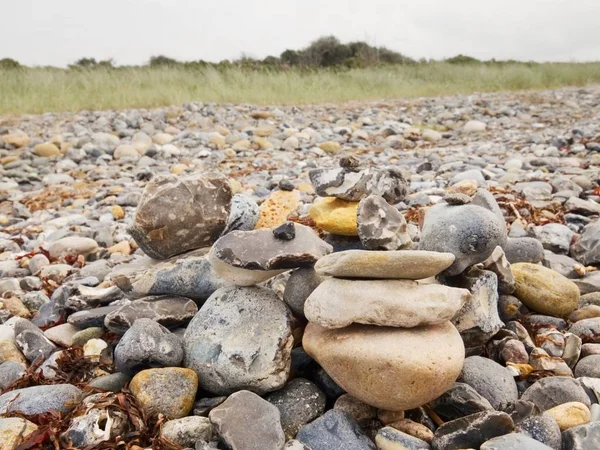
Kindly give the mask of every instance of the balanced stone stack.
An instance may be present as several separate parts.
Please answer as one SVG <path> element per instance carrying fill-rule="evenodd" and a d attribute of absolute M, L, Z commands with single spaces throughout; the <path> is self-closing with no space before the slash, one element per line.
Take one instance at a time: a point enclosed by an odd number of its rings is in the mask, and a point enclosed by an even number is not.
<path fill-rule="evenodd" d="M 328 277 L 314 290 L 305 303 L 304 312 L 310 323 L 306 327 L 303 339 L 304 348 L 343 389 L 361 401 L 384 410 L 403 411 L 418 407 L 439 396 L 449 388 L 461 372 L 465 351 L 460 334 L 450 321 L 471 296 L 468 290 L 436 284 L 431 278 L 451 266 L 455 260 L 453 254 L 423 251 L 372 251 L 351 250 L 331 254 L 320 259 L 314 267 L 319 275 Z"/>

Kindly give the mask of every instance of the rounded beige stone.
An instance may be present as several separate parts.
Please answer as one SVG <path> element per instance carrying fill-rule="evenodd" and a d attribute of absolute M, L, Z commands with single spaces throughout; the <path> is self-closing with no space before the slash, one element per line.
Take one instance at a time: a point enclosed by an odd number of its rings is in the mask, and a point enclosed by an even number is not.
<path fill-rule="evenodd" d="M 516 289 L 513 295 L 519 298 L 526 306 L 535 311 L 540 313 L 558 317 L 563 317 L 567 316 L 575 310 L 578 304 L 580 296 L 580 291 L 576 284 L 557 272 L 548 268 L 539 265 L 527 263 L 518 263 L 511 266 L 516 283 Z"/>
<path fill-rule="evenodd" d="M 319 259 L 314 268 L 319 275 L 349 278 L 412 279 L 412 280 L 423 279 L 435 276 L 452 265 L 455 259 L 454 254 L 417 250 L 382 251 L 349 250 L 341 252 L 336 252 Z"/>
<path fill-rule="evenodd" d="M 436 398 L 446 391 L 456 380 L 462 369 L 465 353 L 463 342 L 456 328 L 449 321 L 443 324 L 409 329 L 367 326 L 355 324 L 345 328 L 331 330 L 312 323 L 307 324 L 303 339 L 303 347 L 346 392 L 368 404 L 383 409 L 394 411 L 402 411 L 416 408 Z"/>
<path fill-rule="evenodd" d="M 304 306 L 304 314 L 309 321 L 327 328 L 342 328 L 354 323 L 409 328 L 424 325 L 438 324 L 452 319 L 471 296 L 468 290 L 433 284 L 423 285 L 411 280 L 354 280 L 330 278 L 319 285 L 308 298 Z"/>
<path fill-rule="evenodd" d="M 591 420 L 591 412 L 585 404 L 578 402 L 568 402 L 550 409 L 545 412 L 554 418 L 558 424 L 561 431 L 567 430 L 571 428 L 589 423 Z"/>

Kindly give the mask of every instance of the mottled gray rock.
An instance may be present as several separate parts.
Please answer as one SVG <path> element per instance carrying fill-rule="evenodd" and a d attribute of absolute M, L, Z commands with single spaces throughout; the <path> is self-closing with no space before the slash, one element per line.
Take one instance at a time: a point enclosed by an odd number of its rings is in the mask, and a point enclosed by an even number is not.
<path fill-rule="evenodd" d="M 596 318 L 584 319 L 579 321 L 575 323 L 570 326 L 569 331 L 574 334 L 581 338 L 583 343 L 600 343 L 600 317 L 594 317 Z"/>
<path fill-rule="evenodd" d="M 125 333 L 133 324 L 137 319 L 144 318 L 151 319 L 169 328 L 173 328 L 185 324 L 191 320 L 198 310 L 196 303 L 192 300 L 183 297 L 171 296 L 157 296 L 155 297 L 146 297 L 122 306 L 112 312 L 107 314 L 104 320 L 104 326 L 114 333 L 121 334 Z"/>
<path fill-rule="evenodd" d="M 385 201 L 381 196 L 371 195 L 364 198 L 360 201 L 357 214 L 358 234 L 365 248 L 369 250 L 396 250 L 404 248 L 408 248 L 413 244 L 407 229 L 407 224 L 402 214 L 395 208 Z"/>
<path fill-rule="evenodd" d="M 16 361 L 7 361 L 0 363 L 0 390 L 4 390 L 24 375 L 27 369 L 26 364 Z"/>
<path fill-rule="evenodd" d="M 490 271 L 476 269 L 472 268 L 462 276 L 451 280 L 452 285 L 468 289 L 472 294 L 466 301 L 458 313 L 452 318 L 452 322 L 461 334 L 467 348 L 482 345 L 504 325 L 498 314 L 498 283 L 496 274 Z"/>
<path fill-rule="evenodd" d="M 252 231 L 234 231 L 220 238 L 212 247 L 209 254 L 209 259 L 216 273 L 224 279 L 234 284 L 245 286 L 257 284 L 287 270 L 300 267 L 310 267 L 320 258 L 328 254 L 333 250 L 331 246 L 319 238 L 311 228 L 300 224 L 295 224 L 295 237 L 290 240 L 277 238 L 274 234 L 272 229 L 260 229 Z"/>
<path fill-rule="evenodd" d="M 502 248 L 498 246 L 494 250 L 491 256 L 482 263 L 484 269 L 494 272 L 497 276 L 498 282 L 498 290 L 499 294 L 512 294 L 515 289 L 515 280 L 509 263 Z"/>
<path fill-rule="evenodd" d="M 585 391 L 577 380 L 564 376 L 543 378 L 537 381 L 526 390 L 521 397 L 521 400 L 533 402 L 541 411 L 545 411 L 561 404 L 571 402 L 580 402 L 589 407 L 590 401 Z"/>
<path fill-rule="evenodd" d="M 39 359 L 44 360 L 50 356 L 57 348 L 54 344 L 43 335 L 45 334 L 31 323 L 31 328 L 18 332 L 15 326 L 15 341 L 25 357 L 30 363 Z"/>
<path fill-rule="evenodd" d="M 223 235 L 235 230 L 248 231 L 253 230 L 258 221 L 259 215 L 259 208 L 256 202 L 246 195 L 236 194 L 232 198 L 230 212 L 226 227 L 223 231 Z"/>
<path fill-rule="evenodd" d="M 98 389 L 107 391 L 118 392 L 132 379 L 129 375 L 118 372 L 110 374 L 98 377 L 90 381 L 89 386 Z"/>
<path fill-rule="evenodd" d="M 207 441 L 211 440 L 213 431 L 211 421 L 205 417 L 191 416 L 178 419 L 174 419 L 166 422 L 161 426 L 160 436 L 175 444 L 185 448 L 194 446 L 197 441 Z"/>
<path fill-rule="evenodd" d="M 576 238 L 571 247 L 571 254 L 575 259 L 586 266 L 600 263 L 600 221 L 597 221 L 585 226 L 581 234 Z"/>
<path fill-rule="evenodd" d="M 488 400 L 480 394 L 472 387 L 465 383 L 457 382 L 441 396 L 429 403 L 430 407 L 434 410 L 437 415 L 445 421 L 449 421 L 480 412 L 494 409 Z"/>
<path fill-rule="evenodd" d="M 65 305 L 70 309 L 77 311 L 107 305 L 123 298 L 123 292 L 116 286 L 111 286 L 104 288 L 97 288 L 82 285 L 77 286 L 76 295 L 72 295 L 66 300 Z"/>
<path fill-rule="evenodd" d="M 558 254 L 564 254 L 568 253 L 573 235 L 573 231 L 565 225 L 555 223 L 552 223 L 541 226 L 532 227 L 532 235 L 541 242 L 544 248 Z"/>
<path fill-rule="evenodd" d="M 540 241 L 534 238 L 528 237 L 522 237 L 518 238 L 508 238 L 506 243 L 502 246 L 507 260 L 512 264 L 521 262 L 532 263 L 538 263 L 544 259 L 544 249 Z"/>
<path fill-rule="evenodd" d="M 375 450 L 375 446 L 352 417 L 348 413 L 334 409 L 329 411 L 317 419 L 303 427 L 297 434 L 297 440 L 307 445 L 313 450 L 328 450 L 336 448 L 359 450 Z"/>
<path fill-rule="evenodd" d="M 304 305 L 307 299 L 310 295 L 319 285 L 322 281 L 322 277 L 319 276 L 313 268 L 298 268 L 292 272 L 286 284 L 283 296 L 283 300 L 291 310 L 295 317 L 300 318 L 304 318 Z"/>
<path fill-rule="evenodd" d="M 48 412 L 54 410 L 62 413 L 66 413 L 77 406 L 82 397 L 82 391 L 74 386 L 69 384 L 56 384 L 54 385 L 43 385 L 14 390 L 0 396 L 0 414 L 4 414 L 8 412 L 20 412 L 27 415 L 34 415 Z"/>
<path fill-rule="evenodd" d="M 129 298 L 138 298 L 150 295 L 170 295 L 187 297 L 199 301 L 204 301 L 219 288 L 230 284 L 226 281 L 220 278 L 214 271 L 206 255 L 209 249 L 202 249 L 176 256 L 166 261 L 158 263 L 143 271 L 120 275 L 115 278 L 115 283 Z"/>
<path fill-rule="evenodd" d="M 478 356 L 472 356 L 465 359 L 462 371 L 457 381 L 471 385 L 480 395 L 486 398 L 495 409 L 501 409 L 506 407 L 518 399 L 518 393 L 516 384 L 510 372 L 504 367 L 490 359 L 485 358 Z"/>
<path fill-rule="evenodd" d="M 207 417 L 211 410 L 224 402 L 228 398 L 225 396 L 221 396 L 217 397 L 208 397 L 202 398 L 198 400 L 194 403 L 193 414 L 195 415 Z"/>
<path fill-rule="evenodd" d="M 375 437 L 375 443 L 377 444 L 377 448 L 383 450 L 389 449 L 390 450 L 396 449 L 401 450 L 429 450 L 431 449 L 430 445 L 426 442 L 389 426 L 387 426 L 380 429 Z"/>
<path fill-rule="evenodd" d="M 152 367 L 171 366 L 179 366 L 183 359 L 183 344 L 181 339 L 166 328 L 151 319 L 142 318 L 136 320 L 121 338 L 114 351 L 115 369 L 121 372 L 133 372 Z"/>
<path fill-rule="evenodd" d="M 213 409 L 209 415 L 210 420 L 223 441 L 233 450 L 280 450 L 285 444 L 284 432 L 281 426 L 279 410 L 273 405 L 250 391 L 242 390 L 232 395 L 222 404 Z"/>
<path fill-rule="evenodd" d="M 525 434 L 555 450 L 560 450 L 561 446 L 561 431 L 555 419 L 547 413 L 542 413 L 529 416 L 520 421 L 516 422 L 516 431 Z"/>
<path fill-rule="evenodd" d="M 229 287 L 219 289 L 211 296 L 189 324 L 184 337 L 185 366 L 194 370 L 198 375 L 200 384 L 204 389 L 217 394 L 229 394 L 240 389 L 247 389 L 261 394 L 281 388 L 287 380 L 290 368 L 290 354 L 293 342 L 291 323 L 291 314 L 285 305 L 272 291 L 257 287 Z"/>
<path fill-rule="evenodd" d="M 311 382 L 302 378 L 296 378 L 291 380 L 281 389 L 266 396 L 265 399 L 278 408 L 280 413 L 281 425 L 285 434 L 286 439 L 291 439 L 295 437 L 300 428 L 320 416 L 325 410 L 326 397 L 320 389 Z"/>
<path fill-rule="evenodd" d="M 135 219 L 129 231 L 141 249 L 149 256 L 158 259 L 164 259 L 183 252 L 208 246 L 220 236 L 226 226 L 229 215 L 232 194 L 229 183 L 224 177 L 212 174 L 195 174 L 186 176 L 162 175 L 154 177 L 146 186 L 136 212 Z"/>
<path fill-rule="evenodd" d="M 487 441 L 481 445 L 480 450 L 552 450 L 552 448 L 524 434 L 516 433 L 512 433 L 496 437 Z"/>
<path fill-rule="evenodd" d="M 120 309 L 123 306 L 117 305 L 112 305 L 110 306 L 100 307 L 89 310 L 80 311 L 72 314 L 68 317 L 68 323 L 72 324 L 82 329 L 93 327 L 100 327 L 104 326 L 104 321 L 107 315 Z"/>
<path fill-rule="evenodd" d="M 575 278 L 579 275 L 575 272 L 574 267 L 579 264 L 577 261 L 565 255 L 554 254 L 554 253 L 548 250 L 544 250 L 544 260 L 541 262 L 544 266 L 553 270 L 568 278 Z"/>
<path fill-rule="evenodd" d="M 495 437 L 504 435 L 510 433 L 514 430 L 514 424 L 510 416 L 504 412 L 492 411 L 485 411 L 444 423 L 435 431 L 432 446 L 433 450 L 478 448 L 485 442 Z"/>
<path fill-rule="evenodd" d="M 580 360 L 575 367 L 574 372 L 574 377 L 591 377 L 600 378 L 600 355 L 590 355 Z"/>
<path fill-rule="evenodd" d="M 587 424 L 571 428 L 563 432 L 562 436 L 563 438 L 563 450 L 592 450 L 600 448 L 600 422 L 592 422 Z"/>
<path fill-rule="evenodd" d="M 404 199 L 408 191 L 407 183 L 400 171 L 393 169 L 381 169 L 371 168 L 359 171 L 353 168 L 342 168 L 333 169 L 314 169 L 309 172 L 309 177 L 317 195 L 325 197 L 335 197 L 350 201 L 358 201 L 367 196 L 373 194 L 383 197 L 387 202 L 394 204 Z"/>
<path fill-rule="evenodd" d="M 456 258 L 453 264 L 445 272 L 449 276 L 461 274 L 467 267 L 484 261 L 490 256 L 497 245 L 504 246 L 507 238 L 504 221 L 501 221 L 497 215 L 486 209 L 475 205 L 460 205 L 456 206 L 444 204 L 432 206 L 426 213 L 419 243 L 419 249 L 432 251 L 452 253 Z"/>

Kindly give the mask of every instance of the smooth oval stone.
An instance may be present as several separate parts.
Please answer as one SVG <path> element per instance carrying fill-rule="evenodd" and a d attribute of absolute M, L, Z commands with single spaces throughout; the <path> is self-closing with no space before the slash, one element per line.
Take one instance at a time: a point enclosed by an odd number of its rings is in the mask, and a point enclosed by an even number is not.
<path fill-rule="evenodd" d="M 69 384 L 56 384 L 54 385 L 43 385 L 24 388 L 11 391 L 0 396 L 0 414 L 19 411 L 23 414 L 30 415 L 42 414 L 53 410 L 63 413 L 67 413 L 76 406 L 77 406 L 83 395 L 81 390 L 74 386 Z"/>
<path fill-rule="evenodd" d="M 488 400 L 495 409 L 503 409 L 518 399 L 518 393 L 516 384 L 509 370 L 494 361 L 490 359 L 478 356 L 472 356 L 465 359 L 459 379 L 458 380 L 471 386 L 481 395 Z"/>
<path fill-rule="evenodd" d="M 411 409 L 426 403 L 442 394 L 451 386 L 460 373 L 464 359 L 464 347 L 459 333 L 449 321 L 439 325 L 408 329 L 384 327 L 375 327 L 355 324 L 346 328 L 330 330 L 311 323 L 307 325 L 303 339 L 303 347 L 343 389 L 353 396 L 370 405 L 383 409 L 395 411 Z"/>
<path fill-rule="evenodd" d="M 409 279 L 414 280 L 428 278 L 438 274 L 450 266 L 455 259 L 454 254 L 413 250 L 387 251 L 346 250 L 348 251 L 333 253 L 321 258 L 315 265 L 315 270 L 321 275 L 337 277 L 356 278 Z"/>
<path fill-rule="evenodd" d="M 541 411 L 545 411 L 559 405 L 570 402 L 580 402 L 588 406 L 590 405 L 590 399 L 578 380 L 564 376 L 558 376 L 554 377 L 542 378 L 529 387 L 521 396 L 521 400 L 533 402 Z"/>
<path fill-rule="evenodd" d="M 563 433 L 563 449 L 574 450 L 594 450 L 600 448 L 600 422 L 593 422 L 591 423 L 571 428 Z"/>
<path fill-rule="evenodd" d="M 570 332 L 580 337 L 583 343 L 600 343 L 600 317 L 596 318 L 593 318 L 581 320 L 573 324 L 569 329 Z"/>
<path fill-rule="evenodd" d="M 518 263 L 512 265 L 512 269 L 516 283 L 516 288 L 514 294 L 517 297 L 529 308 L 540 313 L 558 317 L 565 317 L 575 310 L 579 301 L 580 293 L 576 285 L 571 281 L 557 272 L 542 266 L 528 263 Z"/>
<path fill-rule="evenodd" d="M 264 228 L 252 231 L 234 231 L 220 238 L 212 247 L 209 254 L 209 260 L 218 276 L 236 285 L 245 286 L 257 284 L 289 269 L 312 266 L 318 259 L 328 254 L 333 250 L 332 246 L 321 240 L 311 228 L 300 224 L 293 224 L 295 236 L 289 240 L 277 238 L 273 229 Z"/>
<path fill-rule="evenodd" d="M 591 421 L 591 414 L 589 408 L 581 402 L 569 402 L 568 403 L 564 403 L 547 410 L 546 413 L 555 419 L 558 424 L 561 431 L 564 431 L 577 426 L 583 425 Z"/>
<path fill-rule="evenodd" d="M 137 208 L 134 222 L 129 231 L 139 246 L 148 256 L 158 259 L 164 259 L 183 252 L 208 246 L 220 236 L 227 224 L 232 196 L 231 188 L 226 178 L 212 174 L 202 175 L 195 174 L 187 176 L 161 175 L 155 177 L 147 184 Z"/>
<path fill-rule="evenodd" d="M 307 320 L 327 328 L 340 328 L 355 323 L 408 328 L 423 325 L 434 325 L 450 320 L 456 314 L 471 295 L 468 290 L 448 287 L 441 285 L 421 285 L 411 280 L 353 280 L 330 278 L 319 285 L 306 301 L 304 309 Z"/>
<path fill-rule="evenodd" d="M 552 450 L 552 448 L 524 434 L 516 433 L 512 433 L 494 438 L 487 441 L 481 445 L 480 450 Z"/>

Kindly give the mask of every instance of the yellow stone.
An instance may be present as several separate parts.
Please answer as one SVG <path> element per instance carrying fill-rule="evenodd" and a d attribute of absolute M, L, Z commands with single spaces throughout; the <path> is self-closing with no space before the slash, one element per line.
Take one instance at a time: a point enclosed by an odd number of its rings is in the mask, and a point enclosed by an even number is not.
<path fill-rule="evenodd" d="M 38 144 L 34 146 L 34 152 L 37 156 L 44 157 L 55 157 L 63 155 L 60 150 L 56 145 L 52 143 L 47 142 L 45 143 Z"/>
<path fill-rule="evenodd" d="M 0 159 L 0 164 L 5 165 L 15 161 L 18 160 L 18 157 L 13 155 L 11 155 Z"/>
<path fill-rule="evenodd" d="M 111 209 L 111 213 L 114 219 L 116 220 L 120 220 L 124 218 L 125 217 L 125 213 L 122 207 L 118 205 L 114 204 Z"/>
<path fill-rule="evenodd" d="M 300 195 L 298 191 L 294 190 L 295 191 L 276 191 L 259 206 L 259 218 L 255 229 L 264 228 L 270 228 L 278 226 L 286 222 L 287 218 L 296 211 L 300 203 Z"/>
<path fill-rule="evenodd" d="M 531 263 L 515 263 L 511 267 L 516 283 L 514 295 L 518 298 L 529 308 L 540 313 L 557 317 L 566 317 L 575 310 L 579 302 L 580 292 L 576 284 L 554 270 Z"/>
<path fill-rule="evenodd" d="M 262 150 L 268 149 L 273 147 L 273 144 L 269 141 L 268 140 L 261 137 L 256 137 L 254 140 L 255 145 L 256 145 Z"/>
<path fill-rule="evenodd" d="M 131 380 L 130 389 L 140 405 L 149 416 L 156 417 L 161 413 L 169 420 L 187 416 L 193 407 L 198 386 L 198 376 L 192 369 L 169 367 L 165 368 L 146 369 L 140 372 Z"/>
<path fill-rule="evenodd" d="M 274 129 L 270 127 L 259 127 L 254 130 L 254 135 L 260 137 L 267 137 L 273 134 L 274 133 Z"/>
<path fill-rule="evenodd" d="M 306 193 L 314 193 L 314 189 L 312 185 L 313 184 L 303 182 L 297 184 L 296 188 L 299 192 Z"/>
<path fill-rule="evenodd" d="M 22 131 L 18 130 L 11 133 L 2 136 L 2 139 L 5 143 L 18 148 L 26 146 L 30 141 L 30 139 L 28 135 Z"/>
<path fill-rule="evenodd" d="M 171 169 L 171 173 L 178 175 L 180 174 L 187 169 L 188 166 L 184 164 L 175 164 Z"/>
<path fill-rule="evenodd" d="M 243 192 L 243 188 L 240 182 L 236 180 L 230 180 L 230 184 L 232 192 L 232 194 L 235 194 Z"/>
<path fill-rule="evenodd" d="M 571 428 L 589 423 L 591 419 L 591 412 L 585 404 L 578 402 L 569 402 L 557 406 L 546 411 L 545 412 L 553 417 L 558 424 L 561 431 L 567 430 Z"/>
<path fill-rule="evenodd" d="M 226 139 L 223 135 L 217 134 L 213 135 L 212 135 L 210 139 L 210 143 L 214 145 L 218 149 L 222 149 L 225 147 L 226 143 Z"/>
<path fill-rule="evenodd" d="M 7 361 L 14 361 L 26 364 L 27 362 L 24 356 L 20 350 L 17 346 L 16 343 L 10 340 L 2 340 L 0 343 L 0 364 Z"/>
<path fill-rule="evenodd" d="M 341 146 L 338 142 L 332 141 L 327 141 L 318 145 L 319 148 L 328 153 L 334 153 L 340 150 Z"/>
<path fill-rule="evenodd" d="M 332 197 L 327 197 L 318 200 L 312 205 L 309 214 L 319 228 L 327 232 L 334 234 L 348 236 L 358 236 L 357 219 L 358 202 L 351 202 Z"/>
<path fill-rule="evenodd" d="M 248 150 L 251 148 L 251 144 L 249 140 L 245 139 L 243 139 L 233 144 L 232 148 L 235 150 Z"/>

